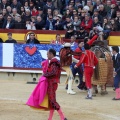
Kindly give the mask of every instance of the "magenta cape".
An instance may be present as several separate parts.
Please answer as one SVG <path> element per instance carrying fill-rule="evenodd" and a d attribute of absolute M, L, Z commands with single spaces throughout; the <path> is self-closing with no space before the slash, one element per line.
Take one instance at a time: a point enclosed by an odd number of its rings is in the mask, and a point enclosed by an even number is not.
<path fill-rule="evenodd" d="M 40 109 L 44 108 L 47 109 L 48 107 L 48 100 L 47 91 L 48 85 L 47 78 L 43 76 L 41 76 L 39 80 L 39 82 L 36 86 L 29 98 L 26 104 L 29 106 L 37 108 L 42 108 Z"/>

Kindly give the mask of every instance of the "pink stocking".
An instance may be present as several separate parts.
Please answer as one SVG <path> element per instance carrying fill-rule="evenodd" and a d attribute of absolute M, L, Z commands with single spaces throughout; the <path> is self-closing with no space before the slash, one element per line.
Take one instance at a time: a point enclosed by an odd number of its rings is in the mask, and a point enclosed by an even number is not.
<path fill-rule="evenodd" d="M 50 111 L 48 120 L 52 120 L 53 115 L 54 111 L 52 108 Z"/>
<path fill-rule="evenodd" d="M 61 120 L 64 120 L 65 118 L 65 117 L 61 109 L 60 108 L 57 112 L 59 113 Z"/>
<path fill-rule="evenodd" d="M 120 89 L 119 87 L 118 96 L 120 100 Z"/>
<path fill-rule="evenodd" d="M 116 97 L 114 98 L 119 99 L 119 88 L 117 88 L 115 92 L 116 92 Z"/>

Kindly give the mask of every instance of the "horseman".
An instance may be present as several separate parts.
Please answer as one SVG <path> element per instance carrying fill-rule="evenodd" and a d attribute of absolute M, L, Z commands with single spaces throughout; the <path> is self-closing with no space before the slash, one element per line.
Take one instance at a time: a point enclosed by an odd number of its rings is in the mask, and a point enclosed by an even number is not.
<path fill-rule="evenodd" d="M 65 43 L 64 46 L 60 51 L 60 62 L 63 69 L 64 70 L 65 70 L 67 74 L 68 88 L 67 92 L 68 94 L 72 94 L 72 95 L 77 93 L 72 90 L 72 86 L 74 78 L 74 77 L 71 70 L 70 66 L 72 63 L 72 61 L 77 62 L 75 61 L 79 61 L 71 56 L 73 55 L 80 56 L 82 52 L 75 52 L 71 50 L 71 44 L 69 43 Z"/>

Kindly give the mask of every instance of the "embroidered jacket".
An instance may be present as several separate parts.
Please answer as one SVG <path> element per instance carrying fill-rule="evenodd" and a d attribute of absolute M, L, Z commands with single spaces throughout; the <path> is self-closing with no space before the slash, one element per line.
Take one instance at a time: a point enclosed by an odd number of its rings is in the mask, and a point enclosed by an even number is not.
<path fill-rule="evenodd" d="M 84 66 L 87 67 L 93 67 L 97 65 L 98 61 L 98 60 L 94 53 L 90 50 L 86 50 L 84 54 L 83 52 L 80 58 L 82 58 L 80 60 L 76 65 L 77 67 L 81 65 L 83 62 L 84 64 Z"/>
<path fill-rule="evenodd" d="M 42 75 L 48 78 L 48 80 L 53 80 L 55 84 L 56 83 L 60 83 L 61 67 L 59 61 L 55 58 L 53 58 L 50 62 L 48 66 L 47 72 L 46 72 Z"/>

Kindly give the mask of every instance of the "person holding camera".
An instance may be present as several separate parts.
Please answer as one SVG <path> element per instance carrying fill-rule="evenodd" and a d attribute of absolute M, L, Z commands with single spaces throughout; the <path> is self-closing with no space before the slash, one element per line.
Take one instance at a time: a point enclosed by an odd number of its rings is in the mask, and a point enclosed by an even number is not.
<path fill-rule="evenodd" d="M 55 26 L 55 30 L 64 30 L 64 26 L 62 20 L 62 15 L 58 14 L 56 20 Z"/>

